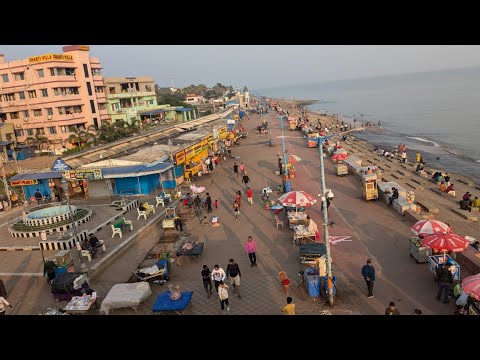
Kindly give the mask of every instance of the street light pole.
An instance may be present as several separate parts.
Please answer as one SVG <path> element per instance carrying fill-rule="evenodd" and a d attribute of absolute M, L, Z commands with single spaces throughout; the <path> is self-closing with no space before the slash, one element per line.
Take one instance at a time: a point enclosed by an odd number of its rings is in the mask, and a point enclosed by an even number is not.
<path fill-rule="evenodd" d="M 287 174 L 287 166 L 286 168 L 287 163 L 287 159 L 285 145 L 285 138 L 283 128 L 283 119 L 284 115 L 281 115 L 280 118 L 280 123 L 282 131 L 282 146 L 284 165 L 284 173 L 285 177 Z"/>
<path fill-rule="evenodd" d="M 1 155 L 1 162 L 2 174 L 2 178 L 4 185 L 5 193 L 7 197 L 8 201 L 9 207 L 12 208 L 12 204 L 9 191 L 4 168 L 6 160 L 5 159 L 3 155 Z"/>
<path fill-rule="evenodd" d="M 69 191 L 69 187 L 68 180 L 65 179 L 65 177 L 62 177 L 60 181 L 61 186 L 64 191 L 64 194 L 66 198 L 73 229 L 77 247 L 78 254 L 80 262 L 80 269 L 78 269 L 82 272 L 86 272 L 89 270 L 88 269 L 86 265 L 83 261 L 82 251 L 81 250 L 80 239 L 78 238 L 78 234 L 75 221 L 74 218 L 74 213 L 73 213 L 69 199 L 70 196 Z"/>

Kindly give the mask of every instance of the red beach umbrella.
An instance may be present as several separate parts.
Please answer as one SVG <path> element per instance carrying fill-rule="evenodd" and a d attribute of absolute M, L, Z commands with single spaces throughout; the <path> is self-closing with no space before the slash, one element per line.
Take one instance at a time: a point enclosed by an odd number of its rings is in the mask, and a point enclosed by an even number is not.
<path fill-rule="evenodd" d="M 341 161 L 345 160 L 350 156 L 345 152 L 337 153 L 337 151 L 331 158 L 332 161 Z"/>
<path fill-rule="evenodd" d="M 450 232 L 450 233 L 426 235 L 422 241 L 423 245 L 430 248 L 445 252 L 451 251 L 454 252 L 460 252 L 465 250 L 470 243 L 463 237 L 459 235 Z"/>
<path fill-rule="evenodd" d="M 475 275 L 474 275 L 463 279 L 462 284 L 462 290 L 467 294 L 470 296 L 474 297 L 476 300 L 480 301 L 480 273 Z"/>
<path fill-rule="evenodd" d="M 440 221 L 436 220 L 420 220 L 411 227 L 412 232 L 417 235 L 424 236 L 436 234 L 452 233 L 452 230 L 450 226 Z"/>
<path fill-rule="evenodd" d="M 278 201 L 279 202 L 284 206 L 308 206 L 312 205 L 316 203 L 316 199 L 311 195 L 307 193 L 304 191 L 292 191 L 287 193 L 286 193 L 279 198 Z"/>

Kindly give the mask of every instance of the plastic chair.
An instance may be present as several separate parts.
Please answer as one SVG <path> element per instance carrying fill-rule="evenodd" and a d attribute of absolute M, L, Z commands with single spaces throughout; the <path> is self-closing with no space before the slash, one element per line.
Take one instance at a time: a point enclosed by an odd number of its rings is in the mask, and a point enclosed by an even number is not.
<path fill-rule="evenodd" d="M 157 208 L 160 203 L 163 206 L 161 207 L 165 207 L 164 201 L 164 197 L 156 197 L 156 206 Z"/>
<path fill-rule="evenodd" d="M 279 225 L 283 226 L 282 227 L 283 230 L 284 223 L 283 225 L 283 221 L 279 220 L 278 216 L 276 215 L 275 214 L 275 218 L 277 230 L 278 230 Z"/>
<path fill-rule="evenodd" d="M 82 253 L 82 257 L 86 257 L 89 263 L 90 261 L 91 263 L 91 255 L 90 251 L 86 250 L 82 250 L 81 253 Z"/>
<path fill-rule="evenodd" d="M 147 219 L 147 215 L 146 211 L 141 211 L 138 207 L 137 210 L 137 214 L 138 212 L 137 220 L 139 220 L 142 215 L 146 221 Z"/>

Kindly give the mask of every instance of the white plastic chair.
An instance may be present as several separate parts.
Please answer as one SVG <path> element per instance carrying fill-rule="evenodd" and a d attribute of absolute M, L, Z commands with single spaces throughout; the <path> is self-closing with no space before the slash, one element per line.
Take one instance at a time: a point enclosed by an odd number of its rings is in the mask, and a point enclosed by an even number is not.
<path fill-rule="evenodd" d="M 156 206 L 157 208 L 160 203 L 163 206 L 161 207 L 165 207 L 164 201 L 164 197 L 156 197 Z"/>
<path fill-rule="evenodd" d="M 85 257 L 87 258 L 88 262 L 91 262 L 91 256 L 90 251 L 86 250 L 82 250 L 81 252 L 82 254 L 82 258 Z"/>
<path fill-rule="evenodd" d="M 140 211 L 140 210 L 138 207 L 137 210 L 138 215 L 137 220 L 139 220 L 142 215 L 146 221 L 147 219 L 147 215 L 146 211 Z"/>
<path fill-rule="evenodd" d="M 121 239 L 122 237 L 122 230 L 119 228 L 115 228 L 114 225 L 111 225 L 112 229 L 112 239 L 117 233 Z"/>

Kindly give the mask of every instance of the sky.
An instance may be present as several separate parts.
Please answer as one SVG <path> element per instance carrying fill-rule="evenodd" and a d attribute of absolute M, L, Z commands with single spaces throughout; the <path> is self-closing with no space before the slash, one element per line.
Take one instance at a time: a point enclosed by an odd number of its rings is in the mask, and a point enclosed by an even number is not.
<path fill-rule="evenodd" d="M 173 81 L 174 87 L 182 87 L 192 84 L 204 84 L 210 87 L 219 82 L 225 85 L 246 86 L 250 89 L 263 89 L 280 86 L 408 73 L 467 67 L 480 66 L 480 46 L 397 45 L 298 45 L 290 45 L 156 45 L 91 45 L 91 56 L 99 58 L 103 68 L 102 73 L 105 77 L 128 77 L 151 76 L 160 87 L 170 87 Z M 0 45 L 0 53 L 5 54 L 5 62 L 47 53 L 62 53 L 62 45 Z"/>

